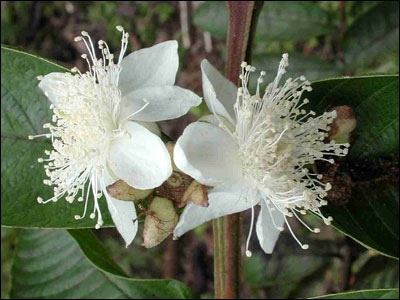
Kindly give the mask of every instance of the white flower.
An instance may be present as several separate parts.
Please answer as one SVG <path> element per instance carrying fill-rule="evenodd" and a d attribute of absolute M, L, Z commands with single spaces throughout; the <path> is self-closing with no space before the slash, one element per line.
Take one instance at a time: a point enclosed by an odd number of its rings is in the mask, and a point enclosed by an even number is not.
<path fill-rule="evenodd" d="M 254 67 L 242 62 L 241 85 L 239 89 L 226 79 L 204 59 L 202 63 L 203 91 L 208 108 L 214 113 L 188 126 L 175 145 L 174 162 L 179 169 L 193 177 L 199 182 L 213 187 L 209 192 L 209 207 L 200 207 L 190 202 L 186 207 L 173 234 L 178 237 L 204 222 L 214 218 L 239 212 L 251 208 L 253 213 L 246 254 L 251 255 L 248 246 L 254 219 L 254 206 L 259 204 L 261 209 L 256 226 L 256 232 L 262 249 L 267 253 L 271 253 L 285 223 L 296 240 L 305 250 L 309 246 L 301 243 L 294 234 L 287 220 L 288 217 L 295 217 L 314 233 L 320 232 L 318 228 L 312 229 L 303 222 L 299 216 L 311 211 L 323 218 L 327 225 L 333 219 L 322 216 L 320 208 L 328 203 L 324 198 L 331 187 L 329 183 L 321 182 L 322 176 L 311 171 L 310 166 L 317 160 L 334 161 L 324 156 L 343 156 L 347 154 L 349 144 L 324 143 L 336 114 L 334 110 L 316 118 L 313 111 L 307 112 L 302 108 L 309 100 L 300 100 L 304 91 L 311 91 L 310 83 L 302 76 L 294 80 L 288 79 L 282 86 L 278 85 L 288 65 L 288 55 L 284 54 L 274 81 L 267 86 L 264 95 L 260 94 L 260 85 L 263 81 L 264 71 L 258 79 L 256 95 L 251 95 L 247 88 L 250 74 L 255 71 Z"/>
<path fill-rule="evenodd" d="M 74 217 L 81 220 L 86 214 L 89 199 L 94 196 L 94 209 L 89 218 L 97 218 L 97 229 L 103 224 L 98 199 L 104 194 L 107 200 L 108 208 L 118 230 L 128 246 L 132 241 L 137 231 L 136 211 L 133 202 L 121 201 L 113 198 L 107 192 L 106 187 L 120 178 L 137 189 L 150 189 L 161 185 L 171 174 L 172 170 L 169 153 L 160 138 L 160 131 L 154 122 L 176 118 L 187 113 L 190 108 L 200 104 L 201 99 L 192 92 L 173 85 L 178 68 L 177 41 L 169 41 L 134 52 L 123 59 L 127 47 L 128 35 L 120 25 L 116 28 L 122 32 L 122 46 L 118 61 L 114 64 L 114 55 L 110 53 L 108 45 L 103 41 L 97 42 L 102 56 L 98 59 L 92 40 L 86 32 L 75 38 L 75 42 L 84 42 L 89 52 L 82 55 L 89 67 L 89 71 L 83 74 L 76 68 L 71 69 L 72 73 L 51 73 L 45 76 L 39 76 L 40 82 L 39 86 L 51 102 L 53 114 L 52 123 L 44 124 L 50 133 L 42 135 L 52 139 L 53 150 L 45 152 L 46 159 L 39 158 L 39 162 L 46 162 L 45 169 L 48 179 L 43 182 L 54 187 L 54 196 L 46 201 L 38 197 L 39 204 L 58 200 L 63 197 L 70 203 L 76 201 L 85 202 L 83 215 Z"/>

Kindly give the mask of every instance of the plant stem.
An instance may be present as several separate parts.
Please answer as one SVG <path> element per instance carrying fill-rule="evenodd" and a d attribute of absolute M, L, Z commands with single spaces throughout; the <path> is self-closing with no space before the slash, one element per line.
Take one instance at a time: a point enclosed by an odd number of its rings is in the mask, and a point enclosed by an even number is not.
<path fill-rule="evenodd" d="M 179 273 L 179 240 L 175 241 L 174 242 L 171 238 L 167 243 L 166 250 L 164 253 L 163 275 L 163 278 L 176 278 Z"/>
<path fill-rule="evenodd" d="M 214 273 L 215 299 L 238 299 L 240 294 L 240 277 L 241 253 L 240 249 L 241 243 L 241 221 L 240 214 L 238 213 L 217 219 L 213 221 L 214 240 Z M 251 49 L 251 45 L 253 40 L 257 19 L 261 10 L 263 2 L 249 1 L 227 1 L 227 5 L 229 13 L 229 18 L 227 42 L 227 52 L 226 77 L 236 85 L 239 84 L 240 65 L 242 61 L 250 61 Z M 232 106 L 234 100 L 232 98 Z"/>
<path fill-rule="evenodd" d="M 236 85 L 239 83 L 240 66 L 241 62 L 245 60 L 248 43 L 252 17 L 255 1 L 227 1 L 229 17 L 227 43 L 226 77 Z"/>
<path fill-rule="evenodd" d="M 223 240 L 224 232 L 224 218 L 220 218 L 213 220 L 214 245 L 214 281 L 215 299 L 222 299 L 222 295 L 225 295 L 225 270 L 224 247 L 224 238 Z"/>

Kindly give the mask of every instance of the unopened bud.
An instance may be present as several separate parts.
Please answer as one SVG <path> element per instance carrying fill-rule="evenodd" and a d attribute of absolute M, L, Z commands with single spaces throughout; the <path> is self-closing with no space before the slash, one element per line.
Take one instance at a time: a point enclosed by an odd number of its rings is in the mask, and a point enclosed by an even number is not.
<path fill-rule="evenodd" d="M 336 117 L 331 125 L 331 128 L 329 132 L 329 139 L 341 144 L 349 142 L 352 131 L 356 128 L 357 122 L 356 116 L 352 108 L 348 106 L 339 106 L 332 109 L 336 112 Z"/>
<path fill-rule="evenodd" d="M 173 231 L 177 223 L 179 218 L 175 210 L 174 205 L 172 201 L 166 198 L 158 197 L 154 197 L 149 206 L 146 216 L 144 224 L 144 231 L 143 233 L 144 241 L 142 245 L 147 248 L 151 248 L 158 245 L 168 237 Z"/>
<path fill-rule="evenodd" d="M 201 206 L 206 207 L 209 205 L 208 201 L 208 197 L 206 187 L 203 185 L 194 180 L 189 186 L 186 190 L 178 207 L 182 207 L 186 205 L 188 201 L 192 201 L 197 205 Z"/>
<path fill-rule="evenodd" d="M 140 190 L 132 187 L 122 180 L 119 180 L 112 184 L 106 187 L 108 193 L 114 198 L 119 200 L 128 201 L 137 201 L 142 200 L 148 197 L 153 191 L 153 189 L 145 190 Z"/>

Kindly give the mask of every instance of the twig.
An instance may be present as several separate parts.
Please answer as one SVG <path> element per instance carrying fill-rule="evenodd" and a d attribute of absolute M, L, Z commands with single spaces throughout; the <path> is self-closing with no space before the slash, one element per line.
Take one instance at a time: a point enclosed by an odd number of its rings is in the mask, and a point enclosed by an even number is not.
<path fill-rule="evenodd" d="M 183 44 L 185 48 L 190 48 L 191 44 L 190 30 L 189 17 L 189 11 L 188 9 L 189 1 L 179 1 L 180 22 L 183 40 Z"/>

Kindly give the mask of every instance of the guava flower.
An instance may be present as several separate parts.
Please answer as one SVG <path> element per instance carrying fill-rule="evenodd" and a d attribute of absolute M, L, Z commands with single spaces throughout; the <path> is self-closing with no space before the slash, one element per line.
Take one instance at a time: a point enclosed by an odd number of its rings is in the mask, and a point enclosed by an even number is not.
<path fill-rule="evenodd" d="M 286 223 L 290 232 L 304 250 L 309 246 L 301 243 L 293 232 L 287 218 L 295 217 L 313 232 L 318 233 L 319 228 L 311 228 L 299 217 L 310 211 L 321 217 L 329 225 L 332 219 L 324 217 L 319 209 L 328 203 L 324 199 L 332 185 L 321 182 L 322 176 L 313 172 L 310 168 L 315 161 L 322 160 L 334 163 L 332 156 L 343 156 L 347 154 L 349 145 L 325 141 L 336 112 L 327 112 L 317 118 L 314 111 L 307 112 L 302 108 L 309 100 L 301 100 L 304 91 L 311 91 L 310 83 L 302 76 L 293 80 L 289 78 L 283 85 L 279 84 L 288 64 L 288 55 L 284 54 L 274 81 L 267 86 L 264 94 L 259 93 L 265 72 L 261 72 L 257 85 L 256 93 L 252 95 L 248 89 L 249 76 L 256 69 L 243 61 L 241 68 L 241 87 L 237 88 L 205 60 L 201 64 L 203 80 L 203 92 L 208 107 L 213 113 L 188 126 L 176 144 L 174 152 L 174 161 L 177 167 L 201 183 L 213 187 L 208 193 L 209 207 L 201 207 L 191 203 L 187 205 L 174 232 L 176 238 L 206 221 L 219 217 L 251 209 L 252 213 L 250 233 L 247 240 L 246 255 L 251 256 L 248 246 L 254 221 L 254 206 L 259 204 L 261 208 L 256 225 L 256 232 L 262 249 L 267 253 L 272 252 L 279 235 Z"/>
<path fill-rule="evenodd" d="M 83 32 L 74 41 L 84 43 L 89 53 L 81 55 L 88 65 L 88 71 L 82 74 L 77 68 L 73 68 L 70 73 L 51 73 L 45 76 L 39 76 L 39 85 L 51 103 L 50 107 L 53 113 L 52 122 L 43 125 L 50 133 L 40 135 L 51 139 L 53 149 L 45 152 L 46 158 L 40 158 L 38 162 L 45 162 L 45 171 L 48 177 L 44 183 L 54 188 L 54 196 L 46 201 L 39 197 L 38 202 L 42 204 L 64 198 L 72 204 L 75 200 L 85 203 L 83 213 L 74 217 L 78 220 L 84 218 L 87 212 L 89 199 L 94 198 L 93 210 L 90 214 L 90 218 L 97 218 L 96 229 L 103 224 L 99 203 L 100 198 L 105 195 L 109 211 L 118 230 L 128 245 L 132 242 L 138 227 L 134 202 L 122 201 L 112 198 L 105 188 L 120 178 L 137 189 L 152 189 L 162 184 L 171 174 L 172 170 L 169 153 L 159 137 L 160 133 L 156 121 L 172 119 L 184 115 L 192 107 L 200 104 L 201 99 L 192 92 L 174 85 L 179 62 L 176 41 L 168 41 L 149 48 L 136 51 L 124 58 L 129 36 L 120 25 L 116 29 L 122 33 L 122 45 L 118 60 L 114 63 L 114 56 L 105 42 L 100 40 L 98 46 L 101 57 L 97 57 L 93 42 L 87 32 Z M 30 136 L 31 139 L 39 136 Z"/>

